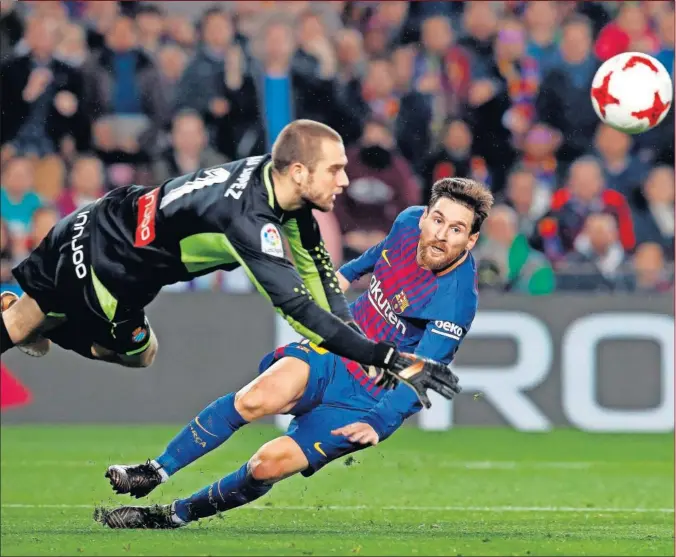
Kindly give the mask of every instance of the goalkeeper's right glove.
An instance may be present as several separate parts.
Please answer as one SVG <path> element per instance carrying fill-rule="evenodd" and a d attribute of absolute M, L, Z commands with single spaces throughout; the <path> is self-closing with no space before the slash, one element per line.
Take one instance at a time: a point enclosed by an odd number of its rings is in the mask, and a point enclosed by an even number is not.
<path fill-rule="evenodd" d="M 393 345 L 382 341 L 376 345 L 382 350 L 389 348 L 383 358 L 383 364 L 374 366 L 384 369 L 385 373 L 377 379 L 377 383 L 383 386 L 396 386 L 396 381 L 401 380 L 414 390 L 423 405 L 427 408 L 431 408 L 431 403 L 425 391 L 429 388 L 450 401 L 457 393 L 461 392 L 461 388 L 458 384 L 458 378 L 446 365 L 429 359 L 406 353 L 399 353 Z M 394 385 L 392 379 L 388 375 L 395 380 Z"/>

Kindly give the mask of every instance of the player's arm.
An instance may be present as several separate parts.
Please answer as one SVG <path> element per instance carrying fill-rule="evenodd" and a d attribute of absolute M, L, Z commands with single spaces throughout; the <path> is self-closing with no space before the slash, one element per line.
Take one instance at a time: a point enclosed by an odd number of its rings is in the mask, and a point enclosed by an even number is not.
<path fill-rule="evenodd" d="M 364 275 L 372 272 L 384 248 L 387 237 L 379 243 L 365 251 L 357 258 L 341 266 L 337 273 L 339 277 L 344 278 L 347 286 Z M 341 281 L 344 287 L 346 285 Z"/>
<path fill-rule="evenodd" d="M 296 212 L 295 216 L 284 224 L 284 229 L 296 268 L 303 282 L 318 305 L 344 321 L 348 322 L 353 320 L 349 310 L 347 301 L 342 291 L 334 268 L 321 236 L 318 223 L 309 209 Z"/>
<path fill-rule="evenodd" d="M 385 343 L 375 343 L 360 334 L 355 324 L 351 326 L 320 306 L 294 267 L 275 246 L 265 245 L 261 233 L 264 227 L 275 226 L 259 219 L 240 218 L 235 225 L 229 227 L 228 234 L 224 236 L 227 251 L 243 268 L 258 291 L 271 302 L 277 311 L 287 320 L 294 330 L 312 342 L 340 356 L 349 358 L 365 365 L 374 365 L 389 369 L 398 360 L 399 355 L 393 345 Z M 275 227 L 276 233 L 280 234 L 279 229 Z"/>
<path fill-rule="evenodd" d="M 390 436 L 409 417 L 422 409 L 422 405 L 416 393 L 406 385 L 400 382 L 395 389 L 386 393 L 383 397 L 362 421 L 372 426 L 381 441 Z M 437 320 L 428 322 L 426 330 L 416 350 L 415 355 L 434 360 L 444 364 L 449 365 L 467 331 L 470 321 L 467 326 L 444 320 Z"/>

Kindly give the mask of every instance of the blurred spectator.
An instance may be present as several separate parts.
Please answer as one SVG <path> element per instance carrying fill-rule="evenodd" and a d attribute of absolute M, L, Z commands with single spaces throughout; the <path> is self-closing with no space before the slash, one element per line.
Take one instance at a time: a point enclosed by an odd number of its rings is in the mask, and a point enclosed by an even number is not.
<path fill-rule="evenodd" d="M 158 68 L 160 72 L 161 86 L 164 92 L 168 105 L 172 107 L 176 105 L 178 88 L 178 85 L 185 70 L 187 62 L 187 56 L 184 50 L 180 46 L 172 44 L 167 44 L 159 49 L 156 56 Z"/>
<path fill-rule="evenodd" d="M 510 106 L 503 116 L 503 126 L 510 131 L 513 146 L 520 148 L 527 132 L 534 119 L 535 113 L 534 105 L 539 85 L 540 77 L 539 69 L 535 58 L 526 55 L 526 32 L 523 24 L 518 18 L 510 17 L 502 20 L 494 42 L 495 65 L 497 70 L 497 78 L 503 82 L 510 100 Z"/>
<path fill-rule="evenodd" d="M 89 54 L 84 29 L 79 25 L 72 23 L 67 23 L 61 29 L 61 37 L 55 50 L 55 58 L 56 58 L 76 68 L 80 68 L 86 60 Z"/>
<path fill-rule="evenodd" d="M 651 242 L 661 245 L 669 257 L 674 258 L 674 168 L 666 166 L 661 166 L 652 170 L 643 188 L 642 196 L 637 197 L 637 205 L 634 215 L 636 226 L 636 237 L 638 243 Z"/>
<path fill-rule="evenodd" d="M 41 206 L 41 201 L 37 194 L 32 190 L 34 177 L 32 162 L 25 158 L 17 157 L 4 164 L 2 168 L 0 195 L 0 216 L 8 227 L 14 242 L 11 249 L 16 256 L 23 255 L 26 237 L 29 233 L 32 216 L 36 209 Z"/>
<path fill-rule="evenodd" d="M 630 199 L 635 190 L 639 189 L 647 174 L 647 169 L 645 165 L 630 153 L 632 140 L 630 136 L 602 123 L 598 128 L 595 138 L 595 148 L 601 162 L 608 187 L 621 193 L 626 197 Z"/>
<path fill-rule="evenodd" d="M 391 129 L 386 121 L 372 117 L 365 126 L 360 145 L 349 149 L 347 153 L 348 159 L 347 173 L 350 178 L 350 186 L 336 199 L 335 212 L 344 234 L 345 258 L 350 259 L 362 253 L 385 238 L 398 214 L 408 207 L 420 203 L 420 191 L 410 167 L 404 158 L 397 152 L 395 140 Z"/>
<path fill-rule="evenodd" d="M 62 159 L 55 155 L 50 155 L 35 162 L 34 169 L 34 181 L 33 188 L 44 204 L 52 205 L 58 201 L 62 194 L 65 186 L 66 170 L 65 165 Z"/>
<path fill-rule="evenodd" d="M 395 0 L 387 0 L 374 3 L 374 9 L 367 22 L 366 33 L 371 32 L 369 38 L 373 45 L 366 48 L 372 55 L 383 55 L 394 46 L 402 42 L 403 36 L 405 32 L 405 24 L 409 10 L 410 2 L 402 2 Z"/>
<path fill-rule="evenodd" d="M 9 228 L 4 219 L 0 219 L 0 285 L 3 286 L 15 282 L 11 271 L 14 265 L 14 259 L 12 246 L 13 244 Z"/>
<path fill-rule="evenodd" d="M 564 290 L 593 291 L 629 291 L 633 289 L 629 262 L 619 238 L 616 218 L 611 213 L 590 213 L 585 219 L 582 232 L 575 241 L 574 250 L 567 255 L 558 269 L 557 282 L 559 289 Z"/>
<path fill-rule="evenodd" d="M 640 292 L 647 292 L 651 293 L 664 292 L 670 292 L 673 287 L 673 272 L 670 273 L 666 268 L 663 251 L 660 245 L 655 243 L 647 242 L 638 246 L 633 258 L 633 265 L 636 276 L 636 290 Z"/>
<path fill-rule="evenodd" d="M 672 3 L 664 2 L 658 4 L 666 5 L 669 11 L 661 15 L 657 21 L 660 44 L 660 49 L 655 56 L 665 67 L 673 80 L 674 76 L 674 37 L 675 33 L 674 8 Z"/>
<path fill-rule="evenodd" d="M 137 10 L 135 16 L 135 20 L 138 27 L 139 37 L 139 44 L 143 51 L 152 57 L 156 56 L 161 46 L 164 32 L 164 16 L 162 11 L 158 5 L 154 4 L 141 4 Z"/>
<path fill-rule="evenodd" d="M 591 53 L 592 31 L 590 22 L 582 16 L 574 16 L 563 25 L 562 39 L 560 47 L 562 59 L 547 75 L 541 84 L 536 103 L 536 108 L 539 119 L 562 133 L 564 139 L 557 156 L 562 163 L 567 164 L 590 149 L 593 136 L 599 121 L 589 100 L 591 84 L 599 63 Z"/>
<path fill-rule="evenodd" d="M 616 19 L 605 26 L 601 31 L 597 39 L 594 51 L 597 58 L 603 61 L 623 52 L 632 51 L 642 52 L 648 54 L 656 54 L 659 48 L 659 41 L 656 35 L 650 28 L 644 10 L 635 2 L 623 2 Z"/>
<path fill-rule="evenodd" d="M 504 205 L 498 205 L 492 209 L 484 224 L 479 244 L 472 252 L 476 260 L 480 287 L 484 288 L 538 295 L 550 294 L 554 290 L 555 284 L 553 271 L 547 259 L 529 246 L 526 237 L 518 232 L 518 216 L 513 209 Z"/>
<path fill-rule="evenodd" d="M 134 155 L 142 150 L 148 153 L 154 153 L 158 144 L 158 134 L 169 116 L 165 98 L 162 91 L 160 74 L 151 58 L 138 47 L 138 30 L 134 20 L 126 16 L 119 16 L 114 21 L 105 37 L 105 45 L 100 52 L 92 57 L 85 66 L 85 73 L 87 88 L 87 99 L 89 114 L 97 118 L 105 117 L 105 123 L 109 125 L 113 148 Z"/>
<path fill-rule="evenodd" d="M 489 73 L 489 69 L 493 64 L 493 41 L 498 29 L 498 16 L 495 10 L 500 9 L 491 2 L 469 1 L 464 3 L 463 22 L 467 35 L 459 40 L 458 44 L 466 48 L 472 56 L 472 73 L 474 77 L 482 77 Z"/>
<path fill-rule="evenodd" d="M 74 163 L 70 173 L 69 187 L 65 189 L 56 204 L 61 217 L 64 217 L 86 205 L 95 201 L 105 194 L 104 183 L 104 170 L 102 162 L 96 157 L 84 155 L 78 158 Z"/>
<path fill-rule="evenodd" d="M 161 158 L 153 164 L 153 183 L 161 184 L 173 177 L 195 172 L 201 168 L 207 168 L 225 163 L 225 158 L 208 146 L 208 139 L 204 125 L 199 113 L 193 110 L 187 109 L 178 113 L 174 119 L 172 129 L 172 146 L 162 154 Z"/>
<path fill-rule="evenodd" d="M 504 204 L 514 209 L 518 220 L 518 231 L 529 239 L 534 232 L 538 221 L 549 209 L 550 193 L 539 185 L 532 172 L 521 167 L 517 167 L 509 174 L 504 197 Z"/>
<path fill-rule="evenodd" d="M 165 19 L 165 29 L 168 39 L 174 42 L 182 48 L 189 52 L 194 50 L 197 43 L 197 33 L 195 28 L 187 18 L 179 15 L 169 16 Z"/>
<path fill-rule="evenodd" d="M 60 216 L 57 210 L 51 207 L 46 206 L 38 209 L 33 213 L 31 230 L 31 234 L 28 243 L 28 249 L 33 250 L 38 246 L 60 219 Z"/>
<path fill-rule="evenodd" d="M 422 94 L 414 91 L 399 97 L 394 90 L 394 71 L 391 60 L 384 58 L 376 58 L 369 61 L 366 77 L 362 83 L 361 92 L 362 96 L 359 100 L 359 112 L 364 121 L 372 115 L 384 119 L 394 127 L 396 140 L 400 151 L 413 166 L 419 165 L 428 152 L 430 143 L 429 130 L 432 115 L 430 107 Z"/>
<path fill-rule="evenodd" d="M 636 243 L 631 212 L 625 197 L 617 191 L 606 189 L 601 166 L 594 157 L 585 156 L 577 160 L 570 168 L 566 187 L 557 191 L 552 198 L 550 213 L 539 222 L 534 241 L 535 247 L 542 250 L 553 263 L 559 261 L 572 249 L 588 215 L 597 212 L 606 212 L 614 215 L 619 225 L 619 239 L 624 250 L 632 251 Z"/>
<path fill-rule="evenodd" d="M 78 148 L 85 149 L 89 141 L 89 126 L 88 117 L 79 100 L 82 94 L 82 78 L 79 70 L 53 58 L 57 37 L 56 21 L 32 15 L 27 21 L 25 41 L 31 51 L 27 54 L 10 59 L 0 67 L 0 97 L 5 108 L 0 112 L 0 144 L 6 149 L 22 154 L 33 153 L 39 156 L 57 151 L 66 135 L 74 137 Z"/>
<path fill-rule="evenodd" d="M 253 46 L 255 57 L 252 71 L 256 92 L 253 109 L 259 114 L 257 119 L 241 117 L 248 122 L 258 120 L 248 131 L 253 139 L 251 150 L 257 153 L 267 152 L 282 128 L 294 119 L 307 118 L 324 122 L 340 132 L 348 144 L 358 136 L 360 127 L 357 119 L 343 102 L 337 90 L 335 77 L 337 69 L 337 63 L 332 46 L 326 37 L 317 37 L 309 49 L 318 62 L 316 74 L 307 73 L 306 68 L 300 69 L 291 64 L 296 47 L 292 28 L 284 18 L 274 17 L 267 24 L 260 38 Z"/>
<path fill-rule="evenodd" d="M 524 21 L 528 33 L 527 54 L 536 60 L 542 76 L 546 75 L 549 70 L 555 65 L 559 57 L 558 42 L 558 25 L 559 21 L 556 2 L 544 0 L 525 2 Z"/>
<path fill-rule="evenodd" d="M 336 54 L 338 67 L 337 74 L 338 79 L 343 85 L 355 80 L 361 79 L 366 71 L 366 64 L 365 55 L 363 49 L 363 40 L 359 32 L 353 29 L 346 28 L 339 31 L 336 36 Z"/>
<path fill-rule="evenodd" d="M 416 48 L 410 44 L 397 47 L 392 53 L 391 58 L 394 69 L 394 88 L 395 94 L 402 96 L 410 92 L 413 86 L 413 77 L 415 69 L 415 62 L 418 52 Z"/>
<path fill-rule="evenodd" d="M 431 97 L 433 114 L 433 129 L 438 131 L 448 115 L 460 116 L 468 97 L 470 82 L 470 62 L 468 54 L 464 49 L 455 45 L 452 29 L 448 18 L 440 15 L 425 19 L 422 24 L 421 40 L 422 48 L 418 53 L 414 62 L 413 87 L 418 91 Z"/>
<path fill-rule="evenodd" d="M 472 147 L 473 135 L 469 123 L 463 120 L 450 119 L 442 131 L 440 148 L 423 161 L 420 174 L 423 181 L 423 202 L 427 203 L 431 194 L 431 188 L 436 181 L 443 178 L 457 176 L 470 178 L 490 186 L 492 181 L 485 160 L 474 152 Z"/>
<path fill-rule="evenodd" d="M 555 154 L 562 140 L 561 133 L 542 123 L 535 123 L 527 133 L 523 145 L 523 155 L 517 165 L 533 173 L 536 179 L 538 188 L 552 193 L 557 189 L 559 181 L 558 163 Z"/>
<path fill-rule="evenodd" d="M 467 116 L 473 124 L 473 129 L 483 131 L 474 137 L 474 148 L 487 162 L 492 178 L 492 189 L 497 192 L 503 189 L 507 171 L 512 166 L 515 155 L 511 142 L 511 134 L 507 126 L 511 124 L 505 116 L 511 105 L 508 82 L 501 72 L 514 65 L 510 62 L 497 60 L 494 46 L 498 31 L 498 18 L 497 11 L 501 11 L 501 7 L 490 2 L 466 2 L 463 22 L 468 35 L 459 41 L 471 54 L 472 81 L 468 93 L 468 109 Z M 501 59 L 507 55 L 512 56 L 519 51 L 506 43 L 500 52 Z M 503 34 L 501 41 L 507 43 L 511 40 Z"/>
<path fill-rule="evenodd" d="M 175 109 L 191 108 L 199 112 L 205 120 L 210 115 L 217 118 L 226 114 L 229 108 L 227 101 L 223 96 L 221 90 L 221 83 L 228 64 L 227 59 L 231 50 L 240 48 L 234 42 L 235 33 L 230 15 L 219 7 L 214 7 L 206 11 L 201 20 L 201 43 L 195 55 L 188 64 L 178 86 Z"/>
<path fill-rule="evenodd" d="M 13 55 L 14 48 L 21 39 L 23 32 L 23 23 L 18 13 L 16 0 L 2 0 L 0 3 L 0 64 Z"/>
<path fill-rule="evenodd" d="M 109 31 L 120 12 L 120 3 L 114 0 L 98 0 L 94 2 L 86 2 L 84 17 L 82 21 L 86 29 L 88 46 L 92 52 L 97 51 L 104 47 L 105 43 L 105 36 Z"/>

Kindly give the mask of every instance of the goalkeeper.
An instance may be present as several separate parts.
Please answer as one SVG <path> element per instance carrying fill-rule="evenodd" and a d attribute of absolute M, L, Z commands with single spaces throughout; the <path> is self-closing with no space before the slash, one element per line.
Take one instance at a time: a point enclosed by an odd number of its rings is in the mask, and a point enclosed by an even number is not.
<path fill-rule="evenodd" d="M 174 528 L 252 502 L 268 492 L 276 482 L 299 472 L 308 478 L 332 460 L 386 440 L 407 418 L 429 404 L 425 390 L 437 376 L 417 370 L 422 366 L 414 361 L 399 374 L 378 372 L 326 351 L 307 340 L 281 347 L 261 360 L 259 376 L 241 390 L 218 399 L 199 413 L 169 444 L 163 454 L 141 465 L 111 465 L 106 473 L 116 493 L 145 496 L 179 470 L 221 445 L 239 428 L 262 417 L 277 414 L 295 415 L 286 434 L 265 444 L 236 471 L 188 497 L 169 504 L 146 507 L 126 506 L 101 512 L 96 518 L 111 528 Z M 478 239 L 479 230 L 494 200 L 486 187 L 469 180 L 454 178 L 435 182 L 429 206 L 408 208 L 399 215 L 386 239 L 340 269 L 338 276 L 343 292 L 359 277 L 372 272 L 369 288 L 350 307 L 354 319 L 370 339 L 393 341 L 399 350 L 449 364 L 472 323 L 477 309 L 476 266 L 470 251 Z M 456 377 L 448 370 L 445 381 L 450 387 L 447 398 L 459 391 Z"/>

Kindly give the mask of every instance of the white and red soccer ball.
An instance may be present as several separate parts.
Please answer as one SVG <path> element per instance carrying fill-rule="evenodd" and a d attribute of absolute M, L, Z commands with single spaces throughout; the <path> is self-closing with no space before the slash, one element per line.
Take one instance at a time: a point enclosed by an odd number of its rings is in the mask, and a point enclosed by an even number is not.
<path fill-rule="evenodd" d="M 668 72 L 659 61 L 648 55 L 635 52 L 628 52 L 614 56 L 601 65 L 594 77 L 591 90 L 591 101 L 595 111 L 602 121 L 612 127 L 628 134 L 639 134 L 655 127 L 662 121 L 670 110 L 673 99 L 673 86 Z"/>

